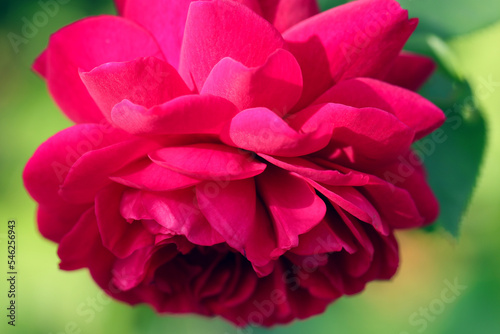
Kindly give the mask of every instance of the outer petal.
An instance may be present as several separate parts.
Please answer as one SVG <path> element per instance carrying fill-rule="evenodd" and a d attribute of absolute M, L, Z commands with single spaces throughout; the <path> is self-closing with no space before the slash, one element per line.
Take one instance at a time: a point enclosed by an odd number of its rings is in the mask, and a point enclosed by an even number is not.
<path fill-rule="evenodd" d="M 402 52 L 395 60 L 391 70 L 383 80 L 387 82 L 410 90 L 417 91 L 430 76 L 434 70 L 436 66 L 432 59 L 419 55 L 406 52 Z"/>
<path fill-rule="evenodd" d="M 176 134 L 192 134 L 199 133 L 218 134 L 226 122 L 238 112 L 237 108 L 230 102 L 220 97 L 209 95 L 189 95 L 182 96 L 165 103 L 149 109 L 126 100 L 116 105 L 113 109 L 111 115 L 113 124 L 132 134 L 149 135 Z"/>
<path fill-rule="evenodd" d="M 111 182 L 109 176 L 133 161 L 146 156 L 150 152 L 156 150 L 161 146 L 157 143 L 152 141 L 132 139 L 134 140 L 125 141 L 102 149 L 89 152 L 83 155 L 71 168 L 66 178 L 59 191 L 60 196 L 65 199 L 72 202 L 77 203 L 93 202 L 96 194 L 99 190 Z"/>
<path fill-rule="evenodd" d="M 271 53 L 285 44 L 278 31 L 268 22 L 244 5 L 233 2 L 223 1 L 201 1 L 191 3 L 186 23 L 186 29 L 182 46 L 179 72 L 191 88 L 191 82 L 197 90 L 201 90 L 205 81 L 213 67 L 224 57 L 230 57 L 246 66 L 251 67 L 262 65 Z"/>
<path fill-rule="evenodd" d="M 60 30 L 51 37 L 45 56 L 37 61 L 35 68 L 47 79 L 49 89 L 58 104 L 70 119 L 78 123 L 85 122 L 100 122 L 104 117 L 88 93 L 79 76 L 79 70 L 88 71 L 99 65 L 108 62 L 118 62 L 131 60 L 139 57 L 152 56 L 163 58 L 160 49 L 150 34 L 132 22 L 115 16 L 101 16 L 81 20 Z"/>
<path fill-rule="evenodd" d="M 300 67 L 294 57 L 287 50 L 279 49 L 270 55 L 262 66 L 249 68 L 238 62 L 230 58 L 223 58 L 211 71 L 201 91 L 202 94 L 210 94 L 223 97 L 232 102 L 241 110 L 256 107 L 265 107 L 275 112 L 279 115 L 283 115 L 291 109 L 299 99 L 302 92 L 302 79 Z"/>
<path fill-rule="evenodd" d="M 130 62 L 114 63 L 107 63 L 97 67 L 89 72 L 80 72 L 80 76 L 88 91 L 108 121 L 111 121 L 111 110 L 118 103 L 125 99 L 148 108 L 161 104 L 179 96 L 189 94 L 189 90 L 175 69 L 167 63 L 157 58 L 151 57 L 139 58 Z"/>
<path fill-rule="evenodd" d="M 313 161 L 324 168 L 337 169 L 343 173 L 351 174 L 354 177 L 364 177 L 365 182 L 362 186 L 357 188 L 369 201 L 373 205 L 380 215 L 382 220 L 386 222 L 393 228 L 405 228 L 421 226 L 424 224 L 425 220 L 420 213 L 413 198 L 408 190 L 402 188 L 400 183 L 404 178 L 394 173 L 398 167 L 391 166 L 387 169 L 375 170 L 374 172 L 381 177 L 360 172 L 320 159 L 314 159 Z"/>
<path fill-rule="evenodd" d="M 444 113 L 436 106 L 426 99 L 415 93 L 406 89 L 388 84 L 378 80 L 367 78 L 357 78 L 341 82 L 333 87 L 315 101 L 315 103 L 336 102 L 360 108 L 365 107 L 372 107 L 382 109 L 393 114 L 400 120 L 406 124 L 415 131 L 415 140 L 422 138 L 436 129 L 443 124 L 445 117 Z"/>
<path fill-rule="evenodd" d="M 64 236 L 69 232 L 78 221 L 83 213 L 89 208 L 89 204 L 77 205 L 69 203 L 60 199 L 59 201 L 51 203 L 51 206 L 39 205 L 37 212 L 37 223 L 40 233 L 46 238 L 55 242 L 59 243 Z"/>
<path fill-rule="evenodd" d="M 366 273 L 370 268 L 374 255 L 378 251 L 374 246 L 371 240 L 367 234 L 363 225 L 353 216 L 345 212 L 336 205 L 336 209 L 343 221 L 347 226 L 359 244 L 358 249 L 354 254 L 343 254 L 346 260 L 343 263 L 345 272 L 352 277 L 359 277 Z"/>
<path fill-rule="evenodd" d="M 329 103 L 324 105 L 320 104 L 310 107 L 292 115 L 287 119 L 290 125 L 295 128 L 300 128 L 309 123 L 313 127 L 317 124 L 325 123 L 333 125 L 333 131 L 329 145 L 319 153 L 332 159 L 339 159 L 339 151 L 348 148 L 350 152 L 346 163 L 354 162 L 358 165 L 372 165 L 378 162 L 386 163 L 387 159 L 393 159 L 410 147 L 414 137 L 414 131 L 394 116 L 382 110 L 374 108 L 354 108 L 341 104 Z"/>
<path fill-rule="evenodd" d="M 100 237 L 93 206 L 82 215 L 77 223 L 68 234 L 67 233 L 61 241 L 58 248 L 58 254 L 61 260 L 60 268 L 64 270 L 74 270 L 87 267 L 91 256 L 93 248 L 96 243 L 100 243 Z"/>
<path fill-rule="evenodd" d="M 368 166 L 371 168 L 377 164 L 386 164 L 388 160 L 393 159 L 409 149 L 414 139 L 415 134 L 413 130 L 393 115 L 382 110 L 374 108 L 353 108 L 345 107 L 341 109 L 332 108 L 332 120 L 334 127 L 330 143 L 319 153 L 322 155 L 343 164 L 347 164 L 354 163 L 355 166 Z M 347 149 L 349 149 L 349 157 L 344 157 L 340 151 Z"/>
<path fill-rule="evenodd" d="M 224 145 L 214 144 L 195 144 L 187 146 L 163 148 L 151 153 L 150 158 L 159 165 L 189 176 L 200 179 L 213 180 L 234 180 L 250 178 L 263 172 L 267 165 L 253 159 L 247 152 L 238 150 Z"/>
<path fill-rule="evenodd" d="M 27 164 L 23 173 L 24 184 L 29 193 L 39 204 L 37 220 L 39 229 L 44 237 L 57 242 L 74 226 L 84 212 L 89 208 L 89 204 L 73 204 L 66 201 L 59 196 L 60 187 L 74 163 L 83 155 L 90 151 L 108 146 L 126 139 L 128 135 L 109 126 L 104 126 L 93 124 L 85 124 L 71 127 L 62 131 L 50 138 L 39 147 Z"/>
<path fill-rule="evenodd" d="M 45 78 L 47 77 L 48 73 L 47 63 L 48 59 L 48 51 L 46 48 L 35 60 L 32 66 L 32 69 L 42 77 Z"/>
<path fill-rule="evenodd" d="M 374 274 L 375 278 L 373 279 L 390 279 L 396 272 L 399 266 L 399 252 L 397 240 L 393 234 L 387 236 L 383 236 L 376 233 L 371 230 L 367 230 L 375 247 L 378 251 L 375 254 L 374 262 L 374 266 L 378 265 L 380 267 L 378 271 Z"/>
<path fill-rule="evenodd" d="M 395 186 L 374 176 L 372 176 L 369 185 L 366 185 L 361 191 L 364 195 L 372 203 L 379 213 L 384 221 L 388 222 L 392 228 L 413 228 L 422 226 L 426 221 L 419 211 L 413 198 L 411 193 L 407 190 L 398 186 Z M 434 203 L 433 196 L 428 199 Z M 432 220 L 432 217 L 427 218 Z"/>
<path fill-rule="evenodd" d="M 27 164 L 23 172 L 23 178 L 25 186 L 30 195 L 39 203 L 37 218 L 39 230 L 43 236 L 56 242 L 60 242 L 61 238 L 72 229 L 84 212 L 89 208 L 89 204 L 72 204 L 62 199 L 58 193 L 60 187 L 74 163 L 86 152 L 108 146 L 125 139 L 129 136 L 110 127 L 93 124 L 86 124 L 73 126 L 58 133 L 49 139 L 38 148 Z"/>
<path fill-rule="evenodd" d="M 81 156 L 90 151 L 99 149 L 121 141 L 129 137 L 122 132 L 108 126 L 104 126 L 93 124 L 86 124 L 73 126 L 58 133 L 50 138 L 38 148 L 28 162 L 23 173 L 24 184 L 31 196 L 40 204 L 49 206 L 60 201 L 58 193 L 60 185 L 62 184 L 72 166 Z"/>
<path fill-rule="evenodd" d="M 438 217 L 439 211 L 439 205 L 436 198 L 427 182 L 425 172 L 422 163 L 416 154 L 410 151 L 401 156 L 397 162 L 376 172 L 377 177 L 392 183 L 397 187 L 407 190 L 413 199 L 418 210 L 423 218 L 423 223 L 428 223 L 432 222 Z"/>
<path fill-rule="evenodd" d="M 361 0 L 342 5 L 308 19 L 294 26 L 282 35 L 289 44 L 291 52 L 295 55 L 301 67 L 304 80 L 304 92 L 297 110 L 308 104 L 334 84 L 341 80 L 359 76 L 378 77 L 386 73 L 393 61 L 398 55 L 407 39 L 416 27 L 417 20 L 408 20 L 407 11 L 402 9 L 395 0 Z"/>
<path fill-rule="evenodd" d="M 276 27 L 278 31 L 283 32 L 294 25 L 306 19 L 319 13 L 319 8 L 316 0 L 259 0 L 264 17 Z"/>

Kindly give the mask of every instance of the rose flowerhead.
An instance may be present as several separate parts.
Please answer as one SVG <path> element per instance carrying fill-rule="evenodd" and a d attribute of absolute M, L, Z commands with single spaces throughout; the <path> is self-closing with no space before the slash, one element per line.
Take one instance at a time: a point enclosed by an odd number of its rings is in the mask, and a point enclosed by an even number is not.
<path fill-rule="evenodd" d="M 88 268 L 95 281 L 112 297 L 130 304 L 148 303 L 159 313 L 194 313 L 225 318 L 239 326 L 250 324 L 269 326 L 319 314 L 336 298 L 361 292 L 368 281 L 392 278 L 400 262 L 394 230 L 420 227 L 435 220 L 439 206 L 428 185 L 421 162 L 411 149 L 411 145 L 443 124 L 444 114 L 434 105 L 414 92 L 435 68 L 430 59 L 400 51 L 417 24 L 394 0 L 359 0 L 320 13 L 314 0 L 217 0 L 209 1 L 169 0 L 116 0 L 120 15 L 85 18 L 56 32 L 33 67 L 46 81 L 51 94 L 64 113 L 77 124 L 43 142 L 26 165 L 23 177 L 27 190 L 38 203 L 38 227 L 43 236 L 59 244 L 60 269 Z"/>

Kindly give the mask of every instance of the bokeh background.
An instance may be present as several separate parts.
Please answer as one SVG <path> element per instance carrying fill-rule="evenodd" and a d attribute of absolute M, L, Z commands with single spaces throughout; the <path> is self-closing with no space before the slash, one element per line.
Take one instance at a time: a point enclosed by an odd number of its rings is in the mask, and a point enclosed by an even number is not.
<path fill-rule="evenodd" d="M 56 13 L 25 36 L 22 43 L 14 46 L 11 33 L 23 36 L 22 27 L 43 9 L 39 1 L 1 0 L 0 5 L 0 333 L 119 333 L 124 334 L 147 333 L 204 333 L 208 334 L 265 333 L 390 333 L 401 334 L 424 333 L 454 334 L 461 333 L 490 334 L 500 333 L 500 27 L 500 10 L 498 0 L 473 1 L 469 0 L 410 0 L 400 1 L 413 17 L 419 17 L 421 24 L 407 47 L 439 58 L 440 69 L 421 92 L 444 108 L 464 107 L 464 99 L 473 96 L 477 108 L 460 111 L 462 116 L 472 123 L 454 134 L 446 127 L 447 135 L 460 138 L 437 149 L 428 158 L 432 183 L 443 198 L 447 196 L 455 200 L 446 199 L 447 210 L 461 219 L 459 236 L 451 236 L 457 230 L 453 217 L 441 217 L 440 224 L 429 230 L 398 232 L 401 249 L 401 268 L 392 281 L 370 283 L 363 294 L 342 299 L 330 306 L 326 313 L 308 320 L 270 329 L 250 328 L 239 331 L 222 320 L 190 316 L 156 316 L 147 306 L 131 307 L 111 300 L 103 295 L 93 282 L 87 271 L 65 272 L 59 270 L 55 244 L 43 239 L 36 229 L 34 203 L 23 188 L 21 176 L 24 165 L 39 144 L 58 131 L 71 125 L 54 104 L 46 90 L 44 82 L 30 71 L 31 62 L 45 47 L 50 34 L 61 27 L 86 16 L 114 12 L 111 0 L 101 1 L 72 0 L 60 5 Z M 17 251 L 18 271 L 16 328 L 7 325 L 7 221 L 13 219 L 17 221 Z M 475 170 L 480 172 L 473 194 L 469 200 L 468 190 L 475 181 Z M 321 6 L 327 8 L 345 1 L 323 0 Z M 442 294 L 449 284 L 460 286 L 453 293 Z M 465 176 L 456 177 L 456 171 L 467 170 Z M 485 137 L 486 143 L 484 154 L 481 148 Z"/>

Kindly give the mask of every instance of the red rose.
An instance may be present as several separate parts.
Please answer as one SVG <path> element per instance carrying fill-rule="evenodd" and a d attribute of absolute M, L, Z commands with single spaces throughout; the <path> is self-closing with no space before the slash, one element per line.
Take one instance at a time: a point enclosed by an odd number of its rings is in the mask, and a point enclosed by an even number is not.
<path fill-rule="evenodd" d="M 219 315 L 241 326 L 251 323 L 267 326 L 315 315 L 340 296 L 360 292 L 370 280 L 391 278 L 398 267 L 398 249 L 393 230 L 423 226 L 435 219 L 439 209 L 417 157 L 411 151 L 411 144 L 441 126 L 445 117 L 437 107 L 414 92 L 432 71 L 434 65 L 428 59 L 399 52 L 417 24 L 394 0 L 356 1 L 319 14 L 314 0 L 156 1 L 117 1 L 122 17 L 104 16 L 83 19 L 56 32 L 33 68 L 46 79 L 51 93 L 65 114 L 78 124 L 56 134 L 39 147 L 26 166 L 23 179 L 30 194 L 39 203 L 38 226 L 44 237 L 59 243 L 60 268 L 70 270 L 88 267 L 95 281 L 111 296 L 131 304 L 148 303 L 161 313 L 196 313 L 209 316 Z"/>

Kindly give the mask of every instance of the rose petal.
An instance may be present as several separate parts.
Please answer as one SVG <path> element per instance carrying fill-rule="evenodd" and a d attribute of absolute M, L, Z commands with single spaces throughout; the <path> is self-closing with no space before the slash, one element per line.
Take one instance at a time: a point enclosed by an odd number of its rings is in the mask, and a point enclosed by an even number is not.
<path fill-rule="evenodd" d="M 125 188 L 119 185 L 112 184 L 107 186 L 98 192 L 95 198 L 95 210 L 98 226 L 102 241 L 103 246 L 112 252 L 116 257 L 123 258 L 130 256 L 135 251 L 144 247 L 153 245 L 154 239 L 152 235 L 138 221 L 131 224 L 126 221 L 120 214 L 121 197 Z"/>
<path fill-rule="evenodd" d="M 261 204 L 257 202 L 254 179 L 245 179 L 247 180 L 232 181 L 217 189 L 217 193 L 213 193 L 213 191 L 202 184 L 196 186 L 196 194 L 201 210 L 212 226 L 216 230 L 223 236 L 227 244 L 241 253 L 254 265 L 255 270 L 262 275 L 269 274 L 258 269 L 267 265 L 271 260 L 271 253 L 275 247 L 275 240 L 271 223 L 265 214 Z"/>
<path fill-rule="evenodd" d="M 61 199 L 53 201 L 50 205 L 39 205 L 37 212 L 37 225 L 42 236 L 54 242 L 59 243 L 64 236 L 69 232 L 78 221 L 83 213 L 89 208 L 89 204 L 79 205 L 72 204 Z"/>
<path fill-rule="evenodd" d="M 95 67 L 108 62 L 118 62 L 132 60 L 140 57 L 151 56 L 163 58 L 159 47 L 149 33 L 131 21 L 122 18 L 111 16 L 100 16 L 84 19 L 65 27 L 52 35 L 44 58 L 45 68 L 40 74 L 45 74 L 50 91 L 57 103 L 68 117 L 77 123 L 92 122 L 100 122 L 104 117 L 100 110 L 88 93 L 79 76 L 79 70 L 90 71 Z M 36 65 L 35 69 L 42 68 L 41 63 Z"/>
<path fill-rule="evenodd" d="M 243 327 L 252 324 L 262 326 L 269 326 L 272 324 L 289 322 L 294 318 L 293 311 L 287 297 L 287 289 L 286 282 L 284 278 L 288 278 L 289 272 L 284 270 L 283 265 L 278 263 L 275 270 L 268 276 L 258 280 L 258 284 L 253 293 L 247 300 L 256 301 L 255 303 L 242 303 L 239 305 L 221 309 L 221 315 L 233 322 L 239 327 Z M 255 304 L 262 305 L 269 305 L 263 301 L 270 301 L 271 296 L 276 299 L 277 303 L 273 303 L 273 308 L 269 310 L 266 307 L 266 313 L 257 311 Z M 261 316 L 254 316 L 258 314 Z"/>
<path fill-rule="evenodd" d="M 201 300 L 205 300 L 211 297 L 218 297 L 226 288 L 234 272 L 234 268 L 227 262 L 227 254 L 219 253 L 217 257 L 208 268 L 205 269 L 197 279 L 194 286 L 194 294 Z"/>
<path fill-rule="evenodd" d="M 112 62 L 101 65 L 88 72 L 80 72 L 80 76 L 88 91 L 108 121 L 111 121 L 111 111 L 115 105 L 125 99 L 148 108 L 161 104 L 182 95 L 190 94 L 189 90 L 175 69 L 167 63 L 157 58 L 151 57 L 146 57 L 127 62 L 114 63 Z"/>
<path fill-rule="evenodd" d="M 262 16 L 262 11 L 261 7 L 260 0 L 230 0 L 244 5 L 249 8 L 253 11 L 260 16 Z"/>
<path fill-rule="evenodd" d="M 147 156 L 148 153 L 162 147 L 156 142 L 139 139 L 132 139 L 97 150 L 85 153 L 70 169 L 66 178 L 60 188 L 59 195 L 63 198 L 74 203 L 79 203 L 92 202 L 97 192 L 100 189 L 111 183 L 109 176 L 135 160 Z"/>
<path fill-rule="evenodd" d="M 283 36 L 289 45 L 289 49 L 296 57 L 301 67 L 304 80 L 304 92 L 296 108 L 298 110 L 311 102 L 330 87 L 342 80 L 360 76 L 377 77 L 382 73 L 387 72 L 392 62 L 398 55 L 406 41 L 417 25 L 417 20 L 408 20 L 407 11 L 402 9 L 395 0 L 368 0 L 348 3 L 334 8 L 301 22 L 285 32 Z"/>
<path fill-rule="evenodd" d="M 58 249 L 58 255 L 61 260 L 60 267 L 63 270 L 75 270 L 86 267 L 88 266 L 89 258 L 92 254 L 94 243 L 100 243 L 100 237 L 95 216 L 94 208 L 93 206 L 84 212 L 74 227 L 64 236 L 60 242 Z"/>
<path fill-rule="evenodd" d="M 380 177 L 370 174 L 366 174 L 320 159 L 314 158 L 313 161 L 324 168 L 338 169 L 341 173 L 348 173 L 358 177 L 363 176 L 366 181 L 362 186 L 357 188 L 372 204 L 380 215 L 382 220 L 386 222 L 393 228 L 404 228 L 420 226 L 425 222 L 422 216 L 421 216 L 409 191 L 399 187 L 398 182 L 404 180 L 394 173 L 393 169 L 388 170 L 384 168 L 373 171 Z M 391 181 L 396 183 L 392 185 Z"/>
<path fill-rule="evenodd" d="M 124 9 L 126 5 L 129 1 L 130 0 L 114 0 L 115 5 L 118 13 L 123 15 Z"/>
<path fill-rule="evenodd" d="M 284 42 L 278 31 L 268 22 L 247 7 L 238 3 L 226 1 L 198 1 L 190 5 L 181 52 L 179 71 L 181 75 L 190 87 L 194 86 L 199 92 L 212 69 L 223 57 L 230 57 L 248 67 L 253 67 L 261 65 L 265 62 L 269 55 L 279 48 L 283 48 Z"/>
<path fill-rule="evenodd" d="M 32 66 L 32 70 L 39 74 L 42 78 L 46 78 L 48 69 L 47 68 L 47 57 L 48 51 L 46 48 L 35 60 Z"/>
<path fill-rule="evenodd" d="M 266 172 L 260 175 L 256 178 L 258 191 L 264 202 L 272 218 L 278 241 L 278 247 L 283 250 L 288 250 L 299 245 L 299 235 L 303 234 L 309 231 L 319 223 L 325 215 L 326 211 L 325 203 L 315 194 L 314 189 L 298 176 L 286 171 L 275 168 L 269 168 Z"/>
<path fill-rule="evenodd" d="M 210 307 L 219 314 L 222 307 L 232 307 L 243 303 L 249 299 L 256 288 L 258 280 L 257 276 L 250 265 L 240 256 L 236 256 L 235 259 L 236 264 L 232 280 L 227 286 L 224 292 L 221 294 L 220 299 L 223 303 L 215 303 Z"/>
<path fill-rule="evenodd" d="M 110 178 L 112 181 L 134 188 L 153 191 L 167 191 L 185 188 L 195 185 L 201 182 L 201 180 L 188 177 L 188 176 L 175 172 L 170 169 L 161 167 L 147 159 L 145 159 L 131 164 L 113 174 Z"/>
<path fill-rule="evenodd" d="M 321 122 L 319 117 L 313 117 L 301 127 L 297 129 L 292 127 L 272 111 L 266 108 L 252 108 L 243 111 L 236 115 L 222 131 L 220 137 L 223 142 L 229 145 L 260 153 L 287 157 L 300 156 L 315 152 L 326 146 L 330 140 L 333 127 L 333 123 Z"/>
<path fill-rule="evenodd" d="M 148 211 L 145 208 L 142 202 L 142 192 L 138 190 L 134 189 L 128 189 L 123 192 L 120 204 L 120 215 L 127 220 L 127 222 L 131 223 L 135 220 L 144 220 L 143 223 L 147 228 L 149 223 L 144 224 L 147 219 L 151 220 L 152 218 Z"/>
<path fill-rule="evenodd" d="M 341 162 L 343 164 L 352 162 L 359 166 L 365 165 L 372 166 L 377 163 L 384 163 L 389 159 L 393 159 L 410 148 L 415 132 L 393 115 L 375 108 L 353 108 L 342 104 L 328 103 L 324 105 L 319 104 L 301 111 L 289 117 L 289 124 L 295 128 L 302 126 L 305 120 L 312 125 L 324 123 L 333 124 L 333 131 L 330 142 L 319 154 L 333 160 L 338 154 L 339 149 L 350 148 L 350 156 Z"/>
<path fill-rule="evenodd" d="M 257 175 L 263 172 L 266 167 L 266 165 L 253 159 L 247 152 L 241 151 L 234 148 L 216 144 L 195 144 L 181 147 L 169 147 L 163 148 L 151 153 L 150 157 L 156 164 L 194 178 L 210 180 L 235 180 L 249 178 Z"/>
<path fill-rule="evenodd" d="M 353 277 L 359 277 L 364 274 L 369 270 L 376 251 L 373 244 L 362 226 L 355 217 L 341 209 L 341 208 L 335 205 L 335 208 L 357 241 L 359 245 L 356 252 L 351 254 L 345 254 L 344 266 L 347 273 Z"/>
<path fill-rule="evenodd" d="M 390 182 L 395 186 L 407 190 L 413 199 L 416 206 L 423 220 L 422 224 L 433 222 L 439 216 L 439 204 L 432 190 L 428 184 L 424 168 L 420 159 L 414 152 L 408 151 L 395 163 L 376 172 L 377 177 Z"/>
<path fill-rule="evenodd" d="M 391 113 L 415 131 L 415 140 L 422 138 L 436 129 L 443 124 L 445 117 L 444 113 L 436 106 L 426 99 L 415 93 L 406 89 L 377 80 L 368 78 L 357 78 L 341 82 L 333 87 L 314 102 L 321 103 L 332 102 L 344 104 L 359 108 L 370 107 L 381 109 Z"/>
<path fill-rule="evenodd" d="M 261 7 L 262 7 L 263 17 L 273 24 L 279 32 L 283 32 L 294 25 L 306 19 L 319 13 L 319 8 L 316 0 L 259 0 Z"/>
<path fill-rule="evenodd" d="M 127 138 L 127 135 L 120 131 L 107 126 L 92 124 L 82 124 L 73 126 L 58 133 L 50 138 L 39 147 L 27 163 L 23 173 L 23 178 L 25 186 L 30 195 L 40 204 L 50 206 L 61 201 L 58 192 L 60 187 L 74 163 L 83 155 L 92 150 L 97 150 L 123 140 Z"/>
<path fill-rule="evenodd" d="M 337 252 L 343 249 L 343 241 L 336 233 L 332 228 L 332 225 L 328 224 L 325 217 L 332 216 L 327 212 L 324 219 L 308 232 L 299 236 L 299 243 L 297 247 L 291 249 L 290 252 L 299 255 L 317 255 L 326 253 Z"/>
<path fill-rule="evenodd" d="M 351 171 L 344 173 L 334 169 L 327 169 L 320 166 L 309 160 L 301 158 L 289 157 L 291 158 L 281 157 L 274 157 L 263 154 L 258 155 L 274 165 L 286 170 L 299 174 L 307 178 L 326 184 L 340 186 L 359 186 L 367 184 L 369 177 L 361 173 L 356 173 Z"/>
<path fill-rule="evenodd" d="M 120 290 L 125 291 L 129 290 L 139 285 L 146 275 L 151 261 L 151 257 L 155 254 L 155 247 L 145 247 L 138 250 L 129 256 L 123 259 L 117 259 L 113 267 L 113 282 Z M 166 257 L 168 260 L 168 255 L 171 257 L 175 256 L 176 252 L 170 252 Z"/>
<path fill-rule="evenodd" d="M 226 122 L 238 112 L 237 108 L 230 102 L 220 97 L 209 95 L 188 95 L 179 97 L 165 103 L 149 109 L 126 100 L 119 103 L 113 108 L 111 115 L 113 124 L 132 134 L 145 134 L 150 135 L 173 134 L 192 134 L 199 133 L 218 134 Z"/>
<path fill-rule="evenodd" d="M 180 48 L 184 31 L 184 24 L 186 20 L 189 3 L 194 0 L 172 1 L 151 1 L 146 8 L 142 6 L 140 1 L 130 0 L 114 0 L 120 14 L 125 12 L 126 17 L 135 21 L 144 26 L 151 31 L 164 47 L 163 50 L 166 55 L 171 55 L 168 59 L 177 67 Z M 295 24 L 311 16 L 315 15 L 320 11 L 315 0 L 274 0 L 270 1 L 254 0 L 231 0 L 246 6 L 273 24 L 281 33 Z M 124 10 L 126 1 L 127 9 Z"/>
<path fill-rule="evenodd" d="M 383 80 L 391 84 L 405 88 L 416 92 L 431 75 L 435 69 L 436 66 L 432 59 L 427 57 L 406 52 L 402 52 L 395 60 L 390 71 Z"/>
<path fill-rule="evenodd" d="M 399 249 L 397 241 L 393 234 L 386 236 L 382 236 L 376 233 L 369 231 L 369 235 L 375 235 L 371 237 L 373 243 L 375 247 L 378 251 L 375 253 L 375 257 L 374 261 L 376 261 L 379 254 L 382 259 L 380 262 L 381 263 L 381 267 L 375 279 L 384 279 L 386 280 L 392 278 L 395 274 L 399 266 Z"/>
<path fill-rule="evenodd" d="M 361 170 L 365 165 L 369 169 L 377 165 L 384 164 L 388 161 L 395 158 L 409 149 L 413 141 L 415 132 L 393 115 L 382 110 L 374 108 L 346 108 L 340 112 L 334 109 L 336 111 L 333 115 L 334 128 L 330 143 L 318 154 L 344 165 L 353 165 Z M 339 150 L 344 150 L 349 147 L 350 152 L 348 157 L 339 156 Z"/>
<path fill-rule="evenodd" d="M 287 51 L 282 49 L 278 49 L 268 57 L 265 63 L 261 66 L 249 68 L 231 58 L 224 58 L 214 66 L 207 79 L 201 91 L 201 94 L 210 94 L 222 97 L 232 102 L 241 110 L 256 107 L 265 107 L 275 112 L 279 115 L 284 115 L 292 108 L 299 99 L 302 92 L 302 78 L 300 69 L 294 57 Z"/>
<path fill-rule="evenodd" d="M 196 245 L 211 246 L 224 241 L 223 237 L 210 225 L 196 205 L 196 199 L 194 189 L 193 188 L 161 193 L 142 192 L 141 197 L 143 207 L 156 222 L 168 230 L 175 234 L 184 236 L 191 242 Z"/>
<path fill-rule="evenodd" d="M 362 192 L 367 199 L 371 202 L 380 214 L 381 218 L 389 223 L 392 228 L 413 228 L 422 226 L 426 221 L 419 212 L 411 193 L 407 190 L 393 185 L 374 176 L 370 177 L 370 183 L 362 188 Z"/>
<path fill-rule="evenodd" d="M 318 191 L 330 200 L 332 204 L 336 204 L 357 218 L 372 225 L 380 234 L 387 235 L 389 232 L 389 228 L 386 222 L 382 221 L 379 214 L 370 202 L 358 191 L 353 187 L 344 187 L 321 185 L 314 181 L 308 179 L 304 179 Z"/>
<path fill-rule="evenodd" d="M 306 289 L 312 295 L 319 298 L 335 300 L 343 295 L 343 289 L 338 288 L 342 286 L 340 278 L 332 279 L 331 276 L 324 275 L 321 271 L 324 266 L 321 266 L 309 273 L 306 280 L 301 280 L 301 286 Z"/>

